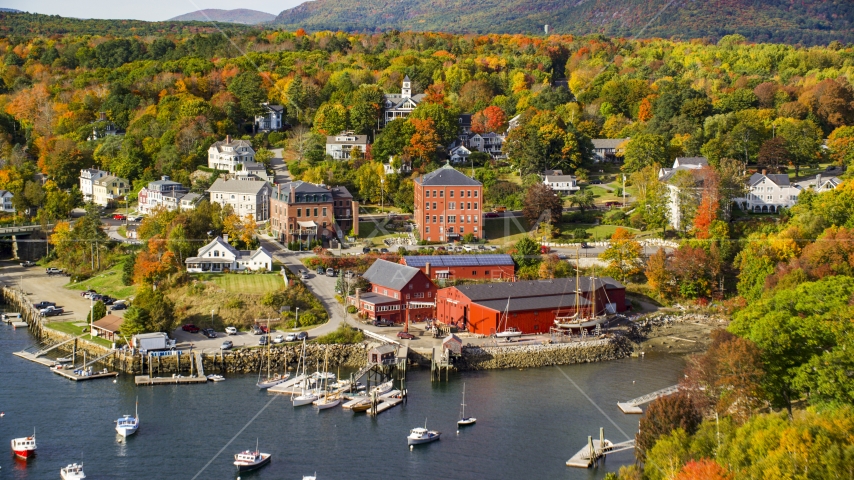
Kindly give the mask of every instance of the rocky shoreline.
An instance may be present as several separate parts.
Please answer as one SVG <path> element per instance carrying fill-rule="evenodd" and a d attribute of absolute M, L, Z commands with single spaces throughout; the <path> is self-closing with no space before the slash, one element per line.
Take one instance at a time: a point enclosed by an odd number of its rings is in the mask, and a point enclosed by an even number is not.
<path fill-rule="evenodd" d="M 458 370 L 476 370 L 518 368 L 535 368 L 548 366 L 595 362 L 613 360 L 627 357 L 631 355 L 633 349 L 629 342 L 622 336 L 614 336 L 607 338 L 575 342 L 548 344 L 486 347 L 464 347 L 461 356 L 455 364 Z"/>

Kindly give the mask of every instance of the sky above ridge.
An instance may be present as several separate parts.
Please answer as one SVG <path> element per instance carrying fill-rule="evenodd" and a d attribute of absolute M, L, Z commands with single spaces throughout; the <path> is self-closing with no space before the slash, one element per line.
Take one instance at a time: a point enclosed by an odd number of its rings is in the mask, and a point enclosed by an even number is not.
<path fill-rule="evenodd" d="M 16 9 L 28 12 L 79 18 L 118 19 L 133 19 L 151 21 L 165 20 L 194 11 L 213 8 L 227 10 L 241 8 L 256 10 L 275 14 L 303 3 L 303 0 L 157 0 L 131 1 L 101 0 L 0 0 L 0 7 Z"/>

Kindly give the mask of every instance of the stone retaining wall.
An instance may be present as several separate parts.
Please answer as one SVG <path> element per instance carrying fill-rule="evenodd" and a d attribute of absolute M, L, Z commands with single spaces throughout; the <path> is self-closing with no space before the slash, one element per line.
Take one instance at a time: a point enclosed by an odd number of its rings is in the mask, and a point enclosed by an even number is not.
<path fill-rule="evenodd" d="M 612 360 L 626 357 L 631 354 L 632 347 L 624 337 L 619 336 L 610 338 L 568 343 L 487 347 L 464 347 L 461 356 L 455 364 L 458 370 L 475 370 L 513 368 L 532 368 L 557 365 L 562 365 Z"/>

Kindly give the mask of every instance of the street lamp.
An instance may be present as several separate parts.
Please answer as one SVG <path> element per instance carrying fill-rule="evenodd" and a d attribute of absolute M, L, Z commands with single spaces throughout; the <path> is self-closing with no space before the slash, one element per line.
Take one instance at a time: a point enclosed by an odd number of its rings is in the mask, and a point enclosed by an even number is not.
<path fill-rule="evenodd" d="M 381 213 L 384 213 L 384 178 L 381 178 Z"/>
<path fill-rule="evenodd" d="M 213 309 L 211 311 L 211 321 L 210 325 L 212 329 L 213 327 L 215 311 L 217 310 Z"/>
<path fill-rule="evenodd" d="M 299 325 L 298 320 L 299 307 L 296 307 L 296 311 L 295 324 L 295 328 L 298 328 Z"/>

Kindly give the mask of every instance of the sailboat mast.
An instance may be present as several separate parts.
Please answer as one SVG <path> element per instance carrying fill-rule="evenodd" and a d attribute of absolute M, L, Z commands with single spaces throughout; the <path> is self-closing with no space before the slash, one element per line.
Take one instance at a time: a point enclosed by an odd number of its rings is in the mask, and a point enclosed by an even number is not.
<path fill-rule="evenodd" d="M 580 299 L 580 261 L 580 253 L 579 248 L 580 247 L 576 246 L 576 281 L 575 304 L 575 309 L 576 317 L 577 321 L 580 321 L 581 316 L 579 303 Z"/>
<path fill-rule="evenodd" d="M 591 317 L 594 321 L 597 315 L 596 292 L 596 288 L 595 279 L 596 281 L 595 272 L 595 266 L 593 269 L 593 273 L 591 278 L 591 282 L 593 291 L 592 296 L 592 304 Z"/>

